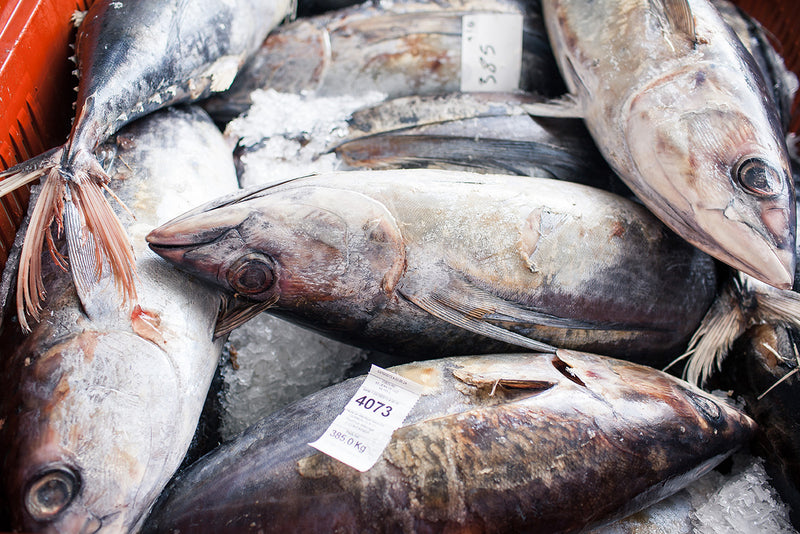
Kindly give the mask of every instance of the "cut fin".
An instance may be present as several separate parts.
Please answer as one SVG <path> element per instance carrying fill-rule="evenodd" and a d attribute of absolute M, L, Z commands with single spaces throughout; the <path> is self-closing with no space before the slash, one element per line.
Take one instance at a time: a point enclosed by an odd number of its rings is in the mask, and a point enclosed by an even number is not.
<path fill-rule="evenodd" d="M 521 104 L 521 106 L 530 116 L 561 118 L 571 118 L 582 119 L 584 116 L 584 112 L 580 103 L 574 95 L 566 94 L 557 99 L 553 99 L 538 103 L 529 103 Z"/>
<path fill-rule="evenodd" d="M 800 294 L 787 290 L 778 289 L 761 282 L 743 273 L 738 273 L 719 295 L 701 322 L 700 326 L 691 339 L 687 351 L 668 366 L 688 358 L 688 363 L 684 371 L 684 378 L 691 383 L 703 385 L 715 368 L 719 370 L 722 363 L 734 341 L 750 327 L 756 324 L 779 324 L 800 330 Z"/>
<path fill-rule="evenodd" d="M 279 297 L 277 294 L 272 298 L 261 302 L 257 302 L 237 297 L 223 297 L 214 332 L 213 340 L 228 334 L 233 330 L 255 316 L 268 309 L 276 303 Z"/>
<path fill-rule="evenodd" d="M 671 28 L 676 32 L 683 35 L 693 43 L 697 43 L 697 39 L 694 18 L 688 0 L 663 0 L 664 12 Z"/>
<path fill-rule="evenodd" d="M 31 328 L 28 322 L 28 317 L 38 322 L 42 302 L 46 296 L 43 282 L 41 265 L 42 251 L 47 236 L 48 242 L 52 247 L 53 241 L 49 238 L 50 226 L 53 220 L 58 218 L 60 227 L 60 210 L 63 197 L 64 182 L 55 168 L 51 168 L 46 179 L 42 185 L 41 191 L 31 213 L 20 255 L 17 282 L 16 300 L 17 316 L 23 332 L 30 332 Z"/>
<path fill-rule="evenodd" d="M 79 28 L 83 22 L 89 10 L 76 10 L 71 14 L 70 21 L 75 29 Z"/>
<path fill-rule="evenodd" d="M 746 330 L 749 321 L 742 306 L 741 293 L 736 289 L 737 284 L 731 283 L 720 294 L 702 320 L 700 325 L 690 340 L 687 350 L 669 365 L 667 369 L 681 360 L 689 359 L 683 373 L 683 378 L 691 383 L 703 385 L 715 367 L 719 369 L 722 362 L 736 339 Z"/>
<path fill-rule="evenodd" d="M 60 152 L 63 147 L 57 147 L 4 171 L 0 172 L 0 198 L 27 184 L 47 174 L 60 158 Z"/>
<path fill-rule="evenodd" d="M 161 330 L 161 321 L 160 317 L 157 313 L 148 311 L 142 309 L 139 304 L 136 304 L 131 313 L 130 319 L 133 331 L 140 337 L 153 343 L 160 347 L 166 346 L 167 343 Z"/>
<path fill-rule="evenodd" d="M 498 387 L 509 389 L 522 390 L 539 393 L 553 387 L 557 383 L 547 380 L 522 378 L 517 376 L 502 376 L 495 373 L 488 373 L 474 372 L 464 368 L 453 370 L 453 376 L 457 379 L 466 384 L 482 389 L 490 389 L 490 395 L 493 395 Z"/>

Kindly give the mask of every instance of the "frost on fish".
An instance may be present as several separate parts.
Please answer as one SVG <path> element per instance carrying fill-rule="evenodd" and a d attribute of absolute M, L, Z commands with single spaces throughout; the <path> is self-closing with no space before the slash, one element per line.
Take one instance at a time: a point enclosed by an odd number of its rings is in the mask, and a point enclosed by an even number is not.
<path fill-rule="evenodd" d="M 324 432 L 358 388 L 362 379 L 351 380 L 316 393 L 255 424 L 177 476 L 163 494 L 145 526 L 144 532 L 233 532 L 249 529 L 276 532 L 342 531 L 363 532 L 475 531 L 480 532 L 571 532 L 599 525 L 633 512 L 676 491 L 703 474 L 749 438 L 755 427 L 745 415 L 717 399 L 656 370 L 583 353 L 559 351 L 557 355 L 539 354 L 452 358 L 404 365 L 391 370 L 425 387 L 422 395 L 373 468 L 362 473 L 307 446 Z"/>
<path fill-rule="evenodd" d="M 784 289 L 791 288 L 795 265 L 795 195 L 782 128 L 772 98 L 753 58 L 707 0 L 635 0 L 615 1 L 544 0 L 543 10 L 553 49 L 571 93 L 554 112 L 582 116 L 606 159 L 644 204 L 677 233 L 712 256 L 764 282 Z M 538 107 L 539 113 L 548 113 L 545 106 Z"/>
<path fill-rule="evenodd" d="M 76 42 L 76 57 L 79 79 L 76 115 L 69 138 L 63 147 L 19 165 L 1 174 L 0 197 L 36 179 L 43 179 L 43 191 L 34 207 L 21 255 L 17 287 L 17 315 L 24 329 L 30 330 L 29 319 L 37 322 L 45 295 L 40 251 L 46 246 L 54 262 L 71 272 L 81 300 L 85 300 L 106 270 L 113 276 L 118 293 L 127 306 L 133 309 L 137 298 L 134 254 L 124 228 L 105 196 L 110 179 L 93 154 L 99 145 L 126 123 L 164 106 L 197 99 L 228 86 L 248 55 L 257 48 L 270 30 L 293 10 L 290 0 L 240 0 L 233 2 L 186 3 L 174 0 L 169 2 L 93 2 L 81 23 Z M 58 249 L 56 242 L 63 233 L 67 241 L 67 253 Z"/>
<path fill-rule="evenodd" d="M 218 327 L 219 335 L 265 310 L 319 330 L 330 336 L 383 352 L 412 355 L 421 351 L 435 355 L 497 351 L 515 344 L 530 350 L 552 350 L 553 346 L 567 346 L 665 364 L 682 350 L 716 292 L 716 270 L 712 260 L 667 230 L 643 208 L 623 198 L 584 186 L 555 180 L 430 170 L 338 171 L 249 189 L 197 208 L 153 231 L 148 237 L 152 250 L 231 295 Z"/>
<path fill-rule="evenodd" d="M 553 97 L 564 90 L 548 43 L 538 4 L 514 0 L 452 0 L 433 2 L 403 1 L 376 3 L 365 2 L 353 7 L 295 21 L 280 27 L 271 33 L 234 81 L 230 91 L 212 97 L 203 105 L 218 122 L 227 122 L 247 110 L 252 101 L 251 94 L 257 90 L 273 89 L 280 92 L 328 97 L 363 94 L 372 91 L 385 93 L 390 96 L 433 94 L 460 91 L 462 76 L 462 21 L 464 16 L 479 14 L 516 14 L 522 19 L 520 84 L 512 88 Z"/>
<path fill-rule="evenodd" d="M 41 318 L 23 340 L 19 323 L 7 322 L 2 333 L 2 374 L 13 386 L 0 393 L 0 487 L 16 530 L 60 532 L 133 531 L 180 463 L 190 443 L 221 351 L 222 340 L 211 340 L 222 295 L 188 279 L 149 251 L 143 237 L 155 226 L 192 205 L 237 187 L 231 153 L 219 131 L 202 110 L 168 110 L 151 115 L 128 126 L 97 154 L 110 163 L 115 193 L 138 214 L 135 220 L 128 214 L 119 214 L 137 254 L 139 300 L 138 319 L 132 322 L 129 311 L 115 305 L 114 281 L 104 276 L 82 303 L 69 274 L 52 263 L 43 265 L 43 283 L 49 296 Z"/>

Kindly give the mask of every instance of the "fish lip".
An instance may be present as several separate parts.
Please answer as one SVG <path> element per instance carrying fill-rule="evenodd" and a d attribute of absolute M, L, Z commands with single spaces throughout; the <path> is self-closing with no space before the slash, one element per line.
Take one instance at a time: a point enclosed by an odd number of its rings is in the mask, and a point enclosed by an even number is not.
<path fill-rule="evenodd" d="M 771 268 L 769 269 L 750 269 L 744 272 L 757 279 L 778 289 L 785 290 L 791 290 L 793 286 L 796 263 L 795 255 L 790 251 L 786 251 L 789 262 L 785 261 L 781 257 L 781 253 L 784 249 L 771 249 L 772 254 L 769 258 L 765 258 L 764 264 Z"/>
<path fill-rule="evenodd" d="M 181 219 L 165 224 L 150 231 L 145 238 L 148 245 L 153 251 L 202 246 L 212 242 L 226 231 L 228 228 L 218 229 L 216 231 L 192 233 L 178 232 L 173 231 L 175 223 L 179 223 L 186 219 Z"/>

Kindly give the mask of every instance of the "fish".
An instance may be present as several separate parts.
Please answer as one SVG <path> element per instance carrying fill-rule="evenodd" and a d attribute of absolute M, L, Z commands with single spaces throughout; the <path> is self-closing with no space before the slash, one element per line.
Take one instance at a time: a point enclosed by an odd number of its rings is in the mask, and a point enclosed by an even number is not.
<path fill-rule="evenodd" d="M 99 148 L 98 157 L 113 180 L 109 187 L 137 213 L 136 220 L 120 209 L 119 215 L 136 252 L 140 300 L 133 310 L 111 306 L 116 290 L 110 273 L 106 273 L 88 304 L 95 312 L 89 318 L 68 273 L 53 263 L 43 264 L 43 281 L 49 297 L 41 319 L 26 336 L 19 321 L 6 321 L 0 341 L 0 371 L 6 384 L 0 396 L 0 501 L 8 505 L 13 529 L 29 532 L 133 532 L 181 462 L 191 442 L 225 339 L 211 340 L 222 294 L 191 279 L 148 250 L 144 236 L 154 227 L 191 206 L 238 188 L 231 152 L 221 133 L 205 112 L 196 108 L 162 110 L 129 124 Z"/>
<path fill-rule="evenodd" d="M 39 251 L 46 245 L 54 262 L 71 271 L 80 299 L 86 299 L 85 294 L 100 277 L 106 263 L 114 275 L 120 294 L 128 301 L 136 301 L 135 258 L 123 227 L 104 194 L 109 192 L 109 178 L 94 155 L 98 146 L 121 127 L 136 118 L 168 105 L 196 100 L 227 88 L 247 57 L 256 50 L 271 29 L 292 12 L 291 0 L 241 0 L 203 4 L 178 0 L 126 2 L 99 0 L 94 2 L 82 18 L 76 39 L 75 58 L 79 78 L 74 122 L 66 143 L 1 173 L 0 197 L 36 179 L 42 179 L 43 189 L 34 207 L 20 261 L 17 294 L 18 317 L 24 328 L 29 328 L 29 319 L 38 320 L 44 293 Z M 57 250 L 51 227 L 53 221 L 69 243 L 66 256 Z"/>
<path fill-rule="evenodd" d="M 445 95 L 400 97 L 354 112 L 350 119 L 350 134 L 330 149 L 350 168 L 386 169 L 399 168 L 434 168 L 489 173 L 544 176 L 557 179 L 571 180 L 621 194 L 632 195 L 607 164 L 597 149 L 582 121 L 575 119 L 535 117 L 524 111 L 518 104 L 537 98 L 529 94 L 507 93 L 450 93 Z"/>
<path fill-rule="evenodd" d="M 714 0 L 713 4 L 718 10 L 724 21 L 730 26 L 753 57 L 760 70 L 765 82 L 766 87 L 770 89 L 784 132 L 788 132 L 790 124 L 792 103 L 800 85 L 797 75 L 787 68 L 783 58 L 770 41 L 770 34 L 760 23 L 735 4 L 726 0 Z"/>
<path fill-rule="evenodd" d="M 784 290 L 775 288 L 741 272 L 734 272 L 721 286 L 718 296 L 709 308 L 689 342 L 686 350 L 674 363 L 686 360 L 687 364 L 683 367 L 683 377 L 693 383 L 702 385 L 719 375 L 731 349 L 749 330 L 763 324 L 777 328 L 800 329 L 800 293 L 795 290 Z M 795 289 L 800 278 L 800 267 L 794 273 Z M 752 371 L 758 375 L 758 365 L 754 364 L 757 368 Z M 795 214 L 800 216 L 800 210 L 796 210 Z M 761 357 L 749 356 L 757 359 Z"/>
<path fill-rule="evenodd" d="M 357 391 L 364 378 L 355 378 L 319 391 L 254 424 L 230 442 L 226 442 L 174 478 L 147 519 L 142 532 L 574 532 L 601 525 L 634 512 L 673 493 L 705 473 L 751 437 L 757 426 L 738 409 L 672 376 L 647 367 L 592 354 L 561 350 L 554 354 L 539 353 L 457 357 L 406 364 L 389 370 L 422 386 L 424 391 L 373 467 L 363 473 L 306 445 L 320 437 Z"/>
<path fill-rule="evenodd" d="M 235 79 L 230 89 L 205 101 L 203 105 L 218 123 L 226 123 L 250 108 L 252 91 L 270 89 L 286 93 L 308 93 L 321 98 L 378 91 L 386 94 L 388 98 L 459 91 L 462 83 L 462 19 L 469 14 L 516 14 L 523 18 L 522 41 L 522 62 L 518 89 L 551 97 L 561 94 L 565 89 L 548 42 L 538 1 L 528 2 L 517 0 L 449 0 L 434 3 L 405 0 L 387 4 L 366 3 L 312 17 L 301 18 L 275 29 Z"/>
<path fill-rule="evenodd" d="M 551 352 L 555 346 L 644 359 L 649 364 L 665 365 L 681 352 L 716 295 L 718 278 L 714 260 L 675 235 L 640 205 L 619 196 L 578 184 L 543 178 L 483 174 L 429 169 L 327 172 L 249 188 L 198 207 L 153 230 L 146 238 L 151 249 L 183 270 L 227 292 L 215 335 L 223 335 L 264 310 L 361 348 L 412 357 L 421 352 L 437 356 L 500 351 L 512 347 Z"/>
<path fill-rule="evenodd" d="M 773 485 L 787 504 L 792 522 L 796 528 L 800 523 L 800 435 L 798 431 L 797 408 L 800 397 L 800 354 L 797 347 L 800 342 L 800 328 L 767 322 L 750 327 L 735 342 L 719 373 L 712 380 L 712 387 L 726 388 L 744 404 L 744 410 L 759 426 L 752 448 L 756 454 L 765 458 L 765 468 Z"/>
<path fill-rule="evenodd" d="M 592 2 L 565 0 L 543 0 L 542 5 L 545 24 L 559 68 L 569 90 L 560 100 L 527 106 L 532 114 L 582 117 L 604 157 L 639 199 L 675 232 L 711 256 L 763 282 L 781 289 L 791 289 L 795 268 L 795 194 L 785 139 L 774 102 L 754 59 L 707 0 L 600 0 Z"/>

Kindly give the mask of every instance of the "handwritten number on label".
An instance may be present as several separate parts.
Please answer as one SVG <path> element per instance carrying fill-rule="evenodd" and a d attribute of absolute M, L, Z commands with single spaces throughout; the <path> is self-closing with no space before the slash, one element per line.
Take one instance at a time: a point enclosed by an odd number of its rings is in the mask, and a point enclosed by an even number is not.
<path fill-rule="evenodd" d="M 479 47 L 482 54 L 487 55 L 491 54 L 494 55 L 496 54 L 494 46 L 490 45 L 482 45 Z"/>
<path fill-rule="evenodd" d="M 494 76 L 490 74 L 486 77 L 480 77 L 478 81 L 482 84 L 495 83 L 496 85 L 497 81 Z"/>

